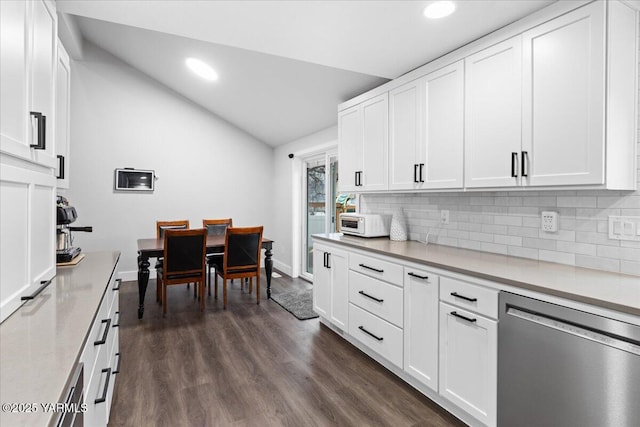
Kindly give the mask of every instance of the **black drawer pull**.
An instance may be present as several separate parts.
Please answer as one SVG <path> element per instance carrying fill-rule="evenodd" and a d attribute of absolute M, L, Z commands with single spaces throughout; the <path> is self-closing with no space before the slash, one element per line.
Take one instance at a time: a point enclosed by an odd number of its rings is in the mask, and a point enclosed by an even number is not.
<path fill-rule="evenodd" d="M 365 333 L 379 341 L 383 341 L 383 337 L 379 337 L 372 333 L 366 330 L 363 326 L 359 326 L 358 328 Z"/>
<path fill-rule="evenodd" d="M 418 179 L 418 172 L 419 164 L 414 164 L 414 183 L 416 183 L 421 182 Z"/>
<path fill-rule="evenodd" d="M 107 377 L 105 383 L 102 395 L 100 398 L 95 399 L 95 404 L 102 403 L 106 401 L 110 379 L 112 371 L 111 368 L 106 368 L 101 370 L 102 373 L 107 373 Z"/>
<path fill-rule="evenodd" d="M 464 316 L 458 314 L 458 313 L 454 311 L 450 313 L 453 316 L 464 320 L 471 323 L 475 323 L 477 320 L 477 319 Z"/>
<path fill-rule="evenodd" d="M 120 371 L 121 357 L 121 353 L 119 352 L 115 354 L 118 358 L 118 359 L 115 370 L 112 372 L 114 375 L 119 373 Z"/>
<path fill-rule="evenodd" d="M 419 166 L 419 173 L 420 179 L 419 177 L 419 182 L 423 183 L 424 182 L 423 171 L 425 164 L 423 163 L 422 162 Z"/>
<path fill-rule="evenodd" d="M 360 267 L 374 271 L 379 273 L 383 273 L 384 271 L 383 269 L 379 269 L 365 265 L 366 264 L 359 264 Z"/>
<path fill-rule="evenodd" d="M 377 302 L 381 303 L 385 300 L 381 299 L 379 299 L 368 294 L 361 290 L 361 291 L 357 292 L 360 294 Z"/>
<path fill-rule="evenodd" d="M 518 153 L 516 152 L 512 152 L 511 155 L 511 177 L 518 177 L 517 171 L 518 157 Z"/>
<path fill-rule="evenodd" d="M 112 289 L 114 291 L 118 291 L 120 290 L 121 282 L 122 284 L 122 279 L 116 279 L 115 281 L 116 283 Z"/>
<path fill-rule="evenodd" d="M 114 328 L 119 327 L 119 322 L 120 312 L 118 311 L 115 312 L 116 318 L 118 320 L 115 320 L 112 326 Z"/>
<path fill-rule="evenodd" d="M 456 292 L 452 292 L 451 295 L 457 298 L 458 298 L 471 302 L 476 302 L 477 300 L 477 298 L 472 298 L 461 295 Z"/>
<path fill-rule="evenodd" d="M 528 177 L 526 170 L 526 166 L 528 158 L 528 152 L 526 151 L 522 151 L 521 154 L 522 154 L 521 163 L 521 173 L 522 177 Z"/>
<path fill-rule="evenodd" d="M 410 276 L 424 280 L 428 280 L 429 277 L 427 276 L 422 276 L 412 272 L 408 272 L 410 273 L 406 273 Z"/>
<path fill-rule="evenodd" d="M 34 298 L 51 283 L 52 279 L 48 279 L 50 280 L 40 282 L 41 286 L 37 289 L 30 295 L 20 297 L 22 301 L 35 299 Z"/>
<path fill-rule="evenodd" d="M 104 319 L 100 322 L 102 323 L 106 323 L 106 326 L 101 340 L 94 341 L 94 345 L 102 345 L 106 343 L 107 338 L 111 323 L 111 319 L 110 318 L 108 319 Z"/>

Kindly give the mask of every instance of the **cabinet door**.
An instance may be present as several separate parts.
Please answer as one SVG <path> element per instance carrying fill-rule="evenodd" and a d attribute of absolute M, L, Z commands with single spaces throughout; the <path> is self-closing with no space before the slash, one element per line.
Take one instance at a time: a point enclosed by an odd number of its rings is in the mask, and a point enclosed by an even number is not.
<path fill-rule="evenodd" d="M 360 190 L 369 191 L 388 190 L 388 94 L 386 93 L 367 101 L 362 104 L 362 133 L 363 137 L 362 154 L 362 176 Z"/>
<path fill-rule="evenodd" d="M 360 187 L 357 186 L 358 178 L 356 174 L 362 170 L 362 140 L 361 111 L 358 105 L 347 110 L 341 111 L 338 115 L 339 143 L 339 169 L 338 184 L 340 192 L 348 192 L 357 191 Z"/>
<path fill-rule="evenodd" d="M 523 152 L 527 152 L 526 179 L 530 185 L 572 185 L 604 183 L 604 113 L 605 49 L 605 3 L 595 2 L 523 33 Z"/>
<path fill-rule="evenodd" d="M 346 252 L 334 249 L 332 249 L 328 256 L 328 268 L 330 272 L 331 280 L 331 321 L 337 326 L 347 332 L 348 324 L 348 256 Z"/>
<path fill-rule="evenodd" d="M 485 318 L 474 313 L 440 302 L 440 356 L 439 379 L 439 393 L 487 425 L 492 426 L 496 425 L 497 401 L 497 322 Z"/>
<path fill-rule="evenodd" d="M 432 73 L 424 77 L 424 134 L 421 167 L 419 174 L 422 188 L 461 188 L 463 184 L 463 155 L 464 99 L 464 62 L 460 61 Z"/>
<path fill-rule="evenodd" d="M 28 10 L 29 2 L 23 1 L 0 1 L 0 94 L 0 151 L 26 158 L 30 155 L 27 134 L 28 119 L 27 108 L 27 91 L 28 85 L 27 50 Z"/>
<path fill-rule="evenodd" d="M 55 181 L 54 176 L 3 164 L 0 168 L 0 197 L 2 201 L 0 205 L 1 242 L 0 291 L 0 322 L 21 305 L 20 297 L 31 292 L 40 286 L 40 282 L 51 279 L 55 274 L 55 248 L 54 244 L 55 230 Z"/>
<path fill-rule="evenodd" d="M 54 131 L 55 125 L 55 106 L 54 97 L 56 81 L 55 76 L 57 65 L 57 20 L 55 8 L 48 0 L 35 0 L 33 3 L 32 20 L 31 85 L 31 94 L 30 111 L 42 113 L 46 118 L 45 134 L 46 150 L 34 150 L 36 162 L 49 167 L 55 167 L 55 135 Z M 31 144 L 37 143 L 35 127 L 31 126 Z"/>
<path fill-rule="evenodd" d="M 407 373 L 435 391 L 438 390 L 438 287 L 439 277 L 428 272 L 405 267 L 404 284 L 404 368 Z"/>
<path fill-rule="evenodd" d="M 389 190 L 410 190 L 419 187 L 419 146 L 421 139 L 420 121 L 421 111 L 420 106 L 421 80 L 416 80 L 389 92 Z"/>
<path fill-rule="evenodd" d="M 519 185 L 519 172 L 517 167 L 519 163 L 521 147 L 521 38 L 517 36 L 488 48 L 465 59 L 465 186 L 470 187 L 505 187 Z"/>
<path fill-rule="evenodd" d="M 58 188 L 69 188 L 69 161 L 70 139 L 70 62 L 68 54 L 60 42 L 58 40 L 58 54 L 56 83 L 56 121 L 55 132 L 56 136 L 55 145 L 58 163 L 58 168 L 56 172 Z"/>
<path fill-rule="evenodd" d="M 331 292 L 331 278 L 330 271 L 326 265 L 326 254 L 328 254 L 328 248 L 314 243 L 313 256 L 314 269 L 313 282 L 313 307 L 315 312 L 328 320 L 330 316 Z"/>

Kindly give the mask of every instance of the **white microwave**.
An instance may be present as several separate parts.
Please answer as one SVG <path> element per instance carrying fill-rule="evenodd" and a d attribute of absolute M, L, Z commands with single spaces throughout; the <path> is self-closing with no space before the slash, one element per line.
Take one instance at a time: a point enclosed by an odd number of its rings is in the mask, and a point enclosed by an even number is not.
<path fill-rule="evenodd" d="M 391 217 L 390 215 L 351 213 L 340 213 L 340 231 L 345 234 L 349 234 L 364 237 L 374 237 L 389 236 Z"/>

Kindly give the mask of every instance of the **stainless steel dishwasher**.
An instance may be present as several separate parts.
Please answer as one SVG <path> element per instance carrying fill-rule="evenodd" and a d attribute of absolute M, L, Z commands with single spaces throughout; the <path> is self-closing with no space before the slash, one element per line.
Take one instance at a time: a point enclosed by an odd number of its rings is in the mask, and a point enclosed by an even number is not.
<path fill-rule="evenodd" d="M 635 325 L 502 291 L 499 299 L 498 349 L 498 427 L 554 427 L 608 427 L 640 426 L 640 327 Z"/>

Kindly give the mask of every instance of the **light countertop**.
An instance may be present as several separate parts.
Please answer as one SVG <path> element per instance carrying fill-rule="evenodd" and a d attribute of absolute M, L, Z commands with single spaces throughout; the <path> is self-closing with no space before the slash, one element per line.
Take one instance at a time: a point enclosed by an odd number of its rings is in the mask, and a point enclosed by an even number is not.
<path fill-rule="evenodd" d="M 387 238 L 364 238 L 333 233 L 312 235 L 316 239 L 339 244 L 428 266 L 440 268 L 459 273 L 508 285 L 593 305 L 633 315 L 640 316 L 640 277 L 528 259 L 432 244 L 426 244 L 414 241 L 392 241 Z"/>
<path fill-rule="evenodd" d="M 19 403 L 35 404 L 36 413 L 5 412 L 4 407 L 0 415 L 0 426 L 46 426 L 52 419 L 56 419 L 58 414 L 45 412 L 41 404 L 60 402 L 67 382 L 79 358 L 88 332 L 119 258 L 120 252 L 97 252 L 86 254 L 85 258 L 75 266 L 59 268 L 51 284 L 34 299 L 25 303 L 0 325 L 0 399 L 2 404 Z"/>

